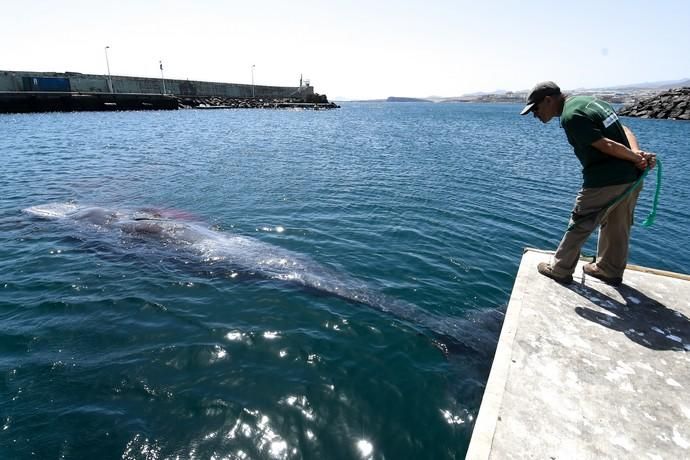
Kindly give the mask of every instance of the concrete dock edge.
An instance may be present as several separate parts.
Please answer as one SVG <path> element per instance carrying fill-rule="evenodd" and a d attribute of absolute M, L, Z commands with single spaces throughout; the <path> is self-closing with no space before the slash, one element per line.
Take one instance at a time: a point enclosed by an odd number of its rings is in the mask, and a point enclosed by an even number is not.
<path fill-rule="evenodd" d="M 509 373 L 513 344 L 519 323 L 520 312 L 524 295 L 527 289 L 527 277 L 524 272 L 533 268 L 521 263 L 516 277 L 516 281 L 510 298 L 486 388 L 482 399 L 481 408 L 476 421 L 466 459 L 485 459 L 489 457 L 499 415 L 499 411 Z"/>
<path fill-rule="evenodd" d="M 614 287 L 582 274 L 582 260 L 574 273 L 574 284 L 562 285 L 539 274 L 536 269 L 537 263 L 550 260 L 551 252 L 526 249 L 517 274 L 489 377 L 466 457 L 470 459 L 575 459 L 632 458 L 667 459 L 690 458 L 690 397 L 687 392 L 690 380 L 690 275 L 628 265 L 622 286 Z"/>

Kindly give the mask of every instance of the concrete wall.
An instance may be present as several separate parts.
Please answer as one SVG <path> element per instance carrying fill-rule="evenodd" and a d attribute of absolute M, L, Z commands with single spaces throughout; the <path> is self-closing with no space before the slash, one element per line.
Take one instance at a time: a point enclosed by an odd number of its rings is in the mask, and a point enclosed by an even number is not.
<path fill-rule="evenodd" d="M 109 92 L 107 75 L 93 75 L 70 72 L 64 73 L 44 72 L 0 71 L 0 91 L 25 91 L 23 77 L 43 77 L 68 78 L 72 92 Z M 166 93 L 175 95 L 241 97 L 252 97 L 252 85 L 241 84 L 165 79 L 165 85 Z M 120 76 L 112 76 L 113 89 L 115 93 L 134 93 L 157 94 L 163 94 L 163 83 L 161 79 Z M 254 93 L 255 97 L 297 97 L 314 94 L 313 86 L 291 87 L 254 85 Z"/>

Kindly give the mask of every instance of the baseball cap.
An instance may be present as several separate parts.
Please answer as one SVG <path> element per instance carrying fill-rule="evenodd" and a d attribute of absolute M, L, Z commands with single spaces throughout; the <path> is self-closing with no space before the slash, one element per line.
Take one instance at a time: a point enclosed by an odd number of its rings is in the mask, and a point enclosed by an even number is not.
<path fill-rule="evenodd" d="M 536 84 L 528 95 L 525 106 L 520 113 L 522 115 L 529 113 L 532 109 L 534 105 L 540 102 L 547 96 L 557 95 L 561 93 L 561 91 L 557 84 L 551 81 L 547 81 Z"/>

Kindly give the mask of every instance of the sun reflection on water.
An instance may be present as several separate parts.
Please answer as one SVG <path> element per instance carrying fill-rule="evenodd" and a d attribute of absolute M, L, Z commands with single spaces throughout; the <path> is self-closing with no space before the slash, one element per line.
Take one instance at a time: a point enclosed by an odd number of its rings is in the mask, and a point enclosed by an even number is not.
<path fill-rule="evenodd" d="M 463 416 L 453 414 L 451 411 L 441 409 L 440 411 L 447 423 L 451 425 L 461 425 L 466 423 L 466 420 L 461 417 Z M 473 419 L 471 414 L 467 414 L 467 418 L 470 423 Z"/>
<path fill-rule="evenodd" d="M 372 443 L 365 439 L 361 439 L 357 441 L 356 445 L 359 452 L 362 457 L 367 459 L 371 458 L 374 449 Z"/>
<path fill-rule="evenodd" d="M 278 401 L 282 404 L 297 408 L 304 417 L 308 420 L 314 420 L 315 416 L 314 412 L 309 403 L 306 396 L 296 396 L 292 395 Z"/>
<path fill-rule="evenodd" d="M 291 449 L 287 441 L 277 433 L 271 424 L 271 418 L 257 410 L 250 410 L 245 408 L 233 427 L 225 437 L 230 440 L 237 440 L 242 437 L 252 441 L 257 450 L 262 452 L 271 458 L 280 460 L 289 458 L 290 455 L 296 453 L 296 449 Z M 243 451 L 238 451 L 236 454 L 238 458 L 251 458 L 251 455 L 247 456 Z M 247 420 L 248 415 L 252 420 Z M 244 457 L 240 453 L 245 454 Z"/>
<path fill-rule="evenodd" d="M 263 335 L 264 338 L 270 340 L 276 339 L 280 337 L 279 334 L 279 332 L 275 331 L 265 331 Z"/>

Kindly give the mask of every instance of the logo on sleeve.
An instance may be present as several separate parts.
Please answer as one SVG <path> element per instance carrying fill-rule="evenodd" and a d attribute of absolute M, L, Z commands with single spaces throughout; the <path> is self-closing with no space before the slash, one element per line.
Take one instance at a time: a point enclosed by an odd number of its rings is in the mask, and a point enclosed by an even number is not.
<path fill-rule="evenodd" d="M 614 112 L 609 115 L 603 122 L 604 127 L 607 128 L 617 121 L 619 119 L 616 113 Z"/>

